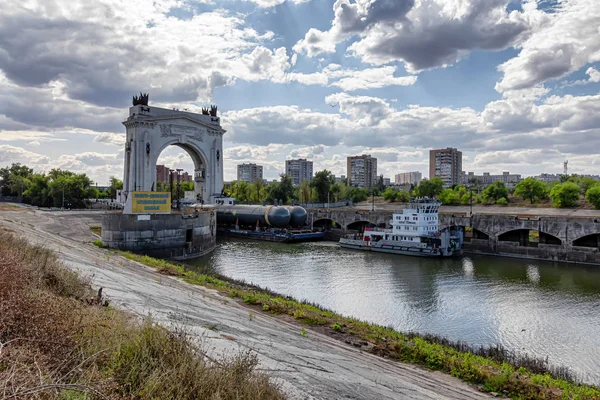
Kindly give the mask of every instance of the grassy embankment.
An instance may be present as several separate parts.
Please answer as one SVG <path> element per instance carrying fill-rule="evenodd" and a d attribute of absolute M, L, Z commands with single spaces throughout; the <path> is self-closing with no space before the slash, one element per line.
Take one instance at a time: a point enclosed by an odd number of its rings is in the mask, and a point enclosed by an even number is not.
<path fill-rule="evenodd" d="M 247 352 L 229 359 L 211 360 L 188 337 L 185 331 L 178 329 L 171 331 L 154 324 L 150 318 L 143 321 L 110 307 L 100 294 L 93 293 L 88 282 L 61 264 L 51 251 L 31 245 L 0 227 L 0 399 L 241 399 L 284 399 L 283 395 L 267 376 L 254 370 L 257 363 L 257 357 Z"/>
<path fill-rule="evenodd" d="M 420 365 L 435 370 L 439 370 L 471 383 L 479 385 L 483 391 L 494 392 L 522 399 L 600 399 L 600 388 L 577 384 L 566 368 L 550 368 L 546 361 L 516 355 L 497 347 L 474 349 L 460 343 L 453 343 L 441 338 L 396 332 L 390 328 L 370 324 L 351 318 L 344 317 L 314 305 L 301 302 L 239 282 L 228 280 L 209 274 L 203 274 L 188 270 L 183 266 L 158 259 L 126 252 L 120 252 L 125 257 L 156 269 L 162 274 L 181 277 L 186 282 L 215 289 L 233 298 L 241 299 L 250 306 L 267 313 L 289 315 L 300 323 L 376 354 L 396 360 Z M 298 333 L 305 335 L 307 330 L 301 329 Z"/>

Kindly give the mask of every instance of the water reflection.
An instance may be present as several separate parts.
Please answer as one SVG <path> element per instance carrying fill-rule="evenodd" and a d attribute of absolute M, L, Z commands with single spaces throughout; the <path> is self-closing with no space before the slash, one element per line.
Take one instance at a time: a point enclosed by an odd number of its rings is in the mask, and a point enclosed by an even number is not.
<path fill-rule="evenodd" d="M 343 314 L 406 331 L 428 332 L 477 345 L 501 344 L 511 349 L 549 358 L 552 363 L 571 366 L 583 379 L 600 385 L 600 336 L 596 334 L 600 328 L 600 268 L 478 256 L 460 259 L 433 259 L 377 254 L 341 249 L 334 243 L 309 243 L 288 246 L 270 243 L 238 241 L 222 241 L 214 253 L 198 262 L 208 264 L 223 275 L 247 281 L 283 294 L 317 303 Z"/>

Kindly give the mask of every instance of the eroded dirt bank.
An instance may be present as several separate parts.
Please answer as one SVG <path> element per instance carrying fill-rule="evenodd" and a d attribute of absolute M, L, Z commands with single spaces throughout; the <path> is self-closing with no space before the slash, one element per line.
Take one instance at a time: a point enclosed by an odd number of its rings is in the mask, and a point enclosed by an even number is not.
<path fill-rule="evenodd" d="M 251 314 L 251 310 L 211 290 L 159 274 L 149 268 L 93 246 L 90 242 L 98 238 L 88 229 L 92 225 L 99 225 L 102 215 L 97 212 L 61 212 L 2 208 L 0 212 L 0 224 L 22 234 L 32 242 L 44 245 L 56 251 L 67 265 L 92 278 L 95 286 L 102 287 L 112 303 L 141 316 L 151 314 L 155 320 L 167 326 L 173 324 L 184 325 L 216 355 L 250 349 L 259 355 L 262 369 L 269 371 L 292 399 L 483 399 L 489 396 L 450 376 L 383 359 L 309 330 L 306 336 L 301 336 L 299 326 L 265 314 Z"/>

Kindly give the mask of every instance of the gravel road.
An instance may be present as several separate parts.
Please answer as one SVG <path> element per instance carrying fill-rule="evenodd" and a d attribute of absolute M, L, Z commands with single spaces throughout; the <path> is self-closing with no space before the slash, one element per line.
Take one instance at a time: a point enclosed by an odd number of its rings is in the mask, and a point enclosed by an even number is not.
<path fill-rule="evenodd" d="M 448 375 L 380 358 L 308 329 L 306 337 L 301 335 L 299 326 L 262 313 L 251 314 L 252 310 L 209 289 L 188 284 L 178 279 L 157 274 L 154 270 L 91 245 L 95 237 L 88 227 L 101 224 L 101 212 L 42 211 L 29 208 L 15 209 L 0 206 L 0 224 L 23 235 L 34 243 L 41 244 L 57 252 L 66 265 L 81 272 L 85 276 L 91 276 L 94 287 L 102 287 L 112 304 L 143 317 L 151 314 L 154 320 L 166 326 L 184 326 L 197 338 L 212 356 L 233 354 L 250 349 L 258 354 L 260 362 L 259 368 L 268 372 L 293 399 L 482 399 L 491 397 Z"/>

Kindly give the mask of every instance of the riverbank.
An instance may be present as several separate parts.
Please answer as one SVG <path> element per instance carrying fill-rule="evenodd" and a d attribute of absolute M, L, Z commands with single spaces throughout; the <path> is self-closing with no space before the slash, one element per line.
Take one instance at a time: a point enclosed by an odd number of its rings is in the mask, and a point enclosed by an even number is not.
<path fill-rule="evenodd" d="M 234 355 L 242 351 L 249 351 L 258 357 L 258 370 L 268 373 L 290 399 L 366 398 L 389 399 L 483 399 L 491 397 L 448 375 L 385 359 L 340 342 L 326 335 L 308 329 L 305 336 L 298 324 L 268 313 L 256 312 L 212 289 L 187 283 L 180 278 L 159 274 L 156 270 L 94 246 L 91 242 L 97 238 L 90 230 L 90 226 L 97 225 L 101 215 L 93 212 L 38 212 L 29 208 L 7 212 L 0 212 L 0 223 L 26 237 L 28 241 L 53 249 L 68 267 L 91 279 L 95 288 L 102 287 L 111 304 L 144 318 L 150 313 L 155 322 L 166 327 L 183 326 L 190 335 L 203 343 L 209 356 L 216 357 L 226 354 Z"/>
<path fill-rule="evenodd" d="M 190 339 L 183 330 L 170 331 L 154 323 L 150 317 L 140 320 L 120 310 L 112 308 L 100 290 L 95 292 L 86 280 L 63 265 L 51 250 L 31 244 L 0 226 L 0 360 L 0 398 L 88 399 L 165 398 L 188 399 L 207 398 L 230 399 L 285 399 L 284 395 L 265 373 L 255 371 L 258 359 L 250 353 L 217 360 L 206 358 L 205 351 Z"/>
<path fill-rule="evenodd" d="M 525 399 L 600 399 L 600 388 L 575 383 L 567 368 L 555 368 L 548 366 L 545 361 L 517 355 L 498 347 L 475 349 L 461 343 L 454 343 L 439 337 L 398 332 L 386 327 L 379 326 L 339 315 L 313 304 L 309 304 L 250 285 L 220 276 L 198 273 L 183 266 L 162 260 L 130 253 L 122 252 L 123 256 L 156 269 L 161 274 L 180 277 L 186 282 L 215 289 L 228 296 L 239 300 L 256 311 L 282 316 L 287 320 L 293 320 L 309 329 L 302 328 L 301 335 L 310 335 L 313 330 L 353 346 L 383 357 L 420 365 L 432 370 L 438 370 L 477 385 L 482 391 Z"/>

